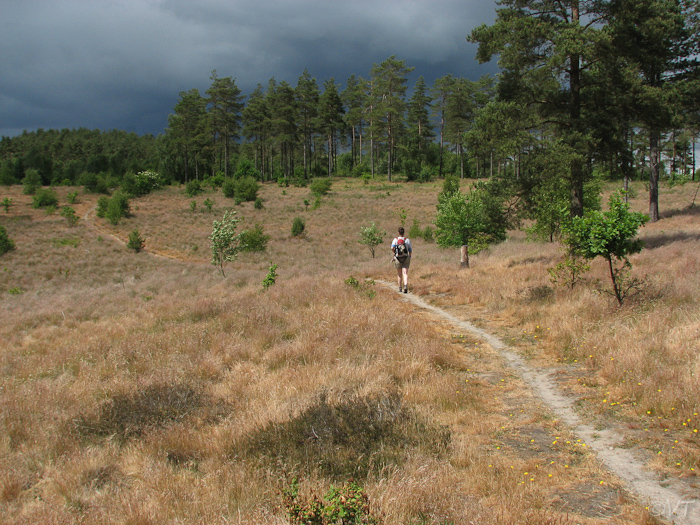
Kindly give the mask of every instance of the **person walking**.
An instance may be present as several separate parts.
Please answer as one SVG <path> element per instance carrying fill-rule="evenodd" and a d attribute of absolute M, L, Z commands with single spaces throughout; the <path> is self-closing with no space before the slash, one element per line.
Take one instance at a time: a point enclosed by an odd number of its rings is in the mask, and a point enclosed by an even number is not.
<path fill-rule="evenodd" d="M 394 238 L 391 244 L 391 249 L 393 256 L 392 260 L 397 270 L 399 293 L 408 293 L 408 271 L 412 255 L 412 247 L 410 239 L 403 236 L 405 231 L 403 227 L 399 227 L 398 232 L 398 237 Z"/>

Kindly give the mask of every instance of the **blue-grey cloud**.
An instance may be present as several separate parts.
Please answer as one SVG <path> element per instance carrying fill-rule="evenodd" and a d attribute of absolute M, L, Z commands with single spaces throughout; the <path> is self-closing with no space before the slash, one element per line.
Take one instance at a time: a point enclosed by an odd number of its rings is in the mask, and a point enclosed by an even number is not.
<path fill-rule="evenodd" d="M 447 73 L 472 78 L 495 72 L 495 65 L 479 66 L 474 59 L 476 48 L 465 40 L 473 27 L 494 20 L 495 0 L 467 2 L 460 0 L 227 0 L 0 0 L 3 15 L 0 24 L 0 135 L 14 135 L 24 130 L 82 127 L 156 133 L 162 132 L 180 91 L 197 88 L 204 92 L 210 84 L 209 76 L 215 68 L 220 76 L 232 76 L 245 94 L 274 77 L 294 85 L 305 68 L 321 82 L 333 76 L 341 84 L 351 74 L 368 76 L 372 65 L 394 55 L 416 68 L 413 77 L 423 74 L 428 82 Z"/>

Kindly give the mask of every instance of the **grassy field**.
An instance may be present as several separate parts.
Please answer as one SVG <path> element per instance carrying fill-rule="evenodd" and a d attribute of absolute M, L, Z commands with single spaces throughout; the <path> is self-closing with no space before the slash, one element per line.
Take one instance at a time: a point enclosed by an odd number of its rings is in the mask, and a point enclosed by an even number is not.
<path fill-rule="evenodd" d="M 131 201 L 133 215 L 114 227 L 94 214 L 97 196 L 81 193 L 74 207 L 81 220 L 72 228 L 63 217 L 33 208 L 19 186 L 0 190 L 13 203 L 0 218 L 17 248 L 0 257 L 0 520 L 4 523 L 289 523 L 285 496 L 299 479 L 297 502 L 305 504 L 355 480 L 364 488 L 373 517 L 386 524 L 535 524 L 658 523 L 653 511 L 631 498 L 578 439 L 561 426 L 490 348 L 403 301 L 396 294 L 389 247 L 402 215 L 422 228 L 431 225 L 441 184 L 395 184 L 338 179 L 317 208 L 307 188 L 262 186 L 263 209 L 238 205 L 212 190 L 192 200 L 177 186 Z M 564 258 L 557 244 L 528 242 L 522 232 L 511 231 L 508 240 L 471 258 L 471 269 L 459 269 L 459 253 L 415 237 L 410 286 L 413 293 L 502 337 L 534 366 L 562 366 L 562 385 L 581 399 L 581 413 L 624 427 L 630 446 L 649 452 L 650 467 L 693 484 L 700 469 L 700 400 L 697 376 L 700 371 L 700 207 L 691 207 L 698 184 L 661 189 L 662 219 L 641 229 L 647 248 L 631 258 L 635 275 L 645 281 L 644 292 L 620 306 L 602 290 L 610 289 L 604 260 L 594 261 L 585 281 L 572 290 L 552 287 L 547 270 Z M 261 223 L 271 240 L 265 253 L 243 253 L 226 267 L 226 279 L 209 263 L 211 223 L 231 207 L 241 219 L 239 231 Z M 375 258 L 358 241 L 360 227 L 373 222 L 388 233 Z M 146 241 L 146 252 L 136 253 L 123 244 L 135 228 Z M 262 285 L 271 262 L 278 265 L 276 284 L 264 291 Z M 348 278 L 385 280 L 392 285 L 348 286 Z M 293 238 L 290 230 L 295 216 L 305 220 L 305 235 Z M 646 212 L 646 192 L 640 183 L 633 209 Z M 76 188 L 56 188 L 61 205 Z M 202 203 L 207 198 L 215 203 L 210 213 Z"/>

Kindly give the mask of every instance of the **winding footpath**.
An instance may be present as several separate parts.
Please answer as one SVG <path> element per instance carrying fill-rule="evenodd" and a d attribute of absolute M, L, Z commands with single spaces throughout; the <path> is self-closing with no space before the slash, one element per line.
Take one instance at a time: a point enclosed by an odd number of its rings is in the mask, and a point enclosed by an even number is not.
<path fill-rule="evenodd" d="M 679 479 L 662 479 L 653 472 L 649 471 L 632 449 L 624 448 L 624 436 L 617 430 L 595 427 L 584 422 L 574 408 L 575 399 L 563 393 L 551 371 L 545 372 L 531 367 L 516 353 L 497 337 L 463 319 L 457 317 L 438 307 L 431 305 L 415 294 L 401 294 L 402 299 L 441 318 L 460 330 L 467 332 L 489 344 L 522 379 L 550 410 L 593 450 L 604 467 L 623 481 L 630 493 L 643 502 L 659 516 L 677 525 L 700 525 L 700 496 Z M 383 285 L 391 289 L 394 285 L 384 281 L 378 281 Z"/>

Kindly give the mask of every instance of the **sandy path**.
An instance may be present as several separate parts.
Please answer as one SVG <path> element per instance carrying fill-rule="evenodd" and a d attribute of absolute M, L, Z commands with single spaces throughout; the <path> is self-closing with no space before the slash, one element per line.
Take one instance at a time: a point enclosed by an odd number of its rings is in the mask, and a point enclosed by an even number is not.
<path fill-rule="evenodd" d="M 416 294 L 401 294 L 402 299 L 428 311 L 458 328 L 488 343 L 521 378 L 552 412 L 556 417 L 564 423 L 595 452 L 598 458 L 606 469 L 621 479 L 632 495 L 647 505 L 653 513 L 679 525 L 700 525 L 700 494 L 681 479 L 662 479 L 644 466 L 644 462 L 632 449 L 624 448 L 623 430 L 604 427 L 598 421 L 594 426 L 583 421 L 574 408 L 576 398 L 564 394 L 551 370 L 543 371 L 531 367 L 516 353 L 497 337 L 475 326 L 467 320 L 457 317 L 442 309 L 428 303 Z M 385 286 L 393 289 L 395 285 L 379 280 Z"/>

